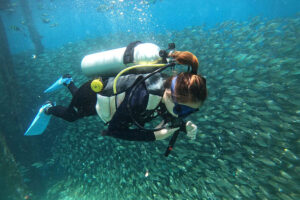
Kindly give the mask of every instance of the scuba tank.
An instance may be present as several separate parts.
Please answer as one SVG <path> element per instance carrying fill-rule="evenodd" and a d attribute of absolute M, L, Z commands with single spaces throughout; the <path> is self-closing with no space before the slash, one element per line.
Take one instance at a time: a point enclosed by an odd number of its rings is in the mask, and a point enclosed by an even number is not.
<path fill-rule="evenodd" d="M 87 55 L 82 59 L 81 66 L 82 72 L 87 76 L 95 76 L 100 75 L 101 77 L 105 77 L 114 76 L 120 72 L 120 71 L 129 66 L 143 64 L 152 64 L 160 62 L 163 59 L 160 55 L 160 49 L 157 45 L 150 43 L 142 43 L 139 41 L 131 43 L 126 47 L 105 51 Z M 154 68 L 140 68 L 130 72 L 133 73 L 145 73 L 152 72 Z"/>
<path fill-rule="evenodd" d="M 149 73 L 154 71 L 158 68 L 164 67 L 169 63 L 174 61 L 169 57 L 169 53 L 175 49 L 175 43 L 169 43 L 169 48 L 165 50 L 161 50 L 157 45 L 150 43 L 143 43 L 139 41 L 136 41 L 131 43 L 126 47 L 105 51 L 87 55 L 82 59 L 81 66 L 82 71 L 86 76 L 99 77 L 105 78 L 110 77 L 115 77 L 113 85 L 114 94 L 118 93 L 116 87 L 118 78 L 122 75 L 130 73 L 133 74 Z M 94 80 L 91 86 L 92 90 L 96 92 L 100 92 L 103 88 L 103 82 L 98 78 Z"/>

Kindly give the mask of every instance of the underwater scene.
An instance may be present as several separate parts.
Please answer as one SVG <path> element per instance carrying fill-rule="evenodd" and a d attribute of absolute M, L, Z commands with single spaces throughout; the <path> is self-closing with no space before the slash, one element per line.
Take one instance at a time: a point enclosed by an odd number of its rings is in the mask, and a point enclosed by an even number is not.
<path fill-rule="evenodd" d="M 300 200 L 300 0 L 99 0 L 0 0 L 0 193 L 1 200 L 129 200 L 193 200 L 197 199 L 206 200 L 257 199 L 264 200 Z M 78 87 L 94 77 L 86 76 L 81 69 L 81 62 L 86 55 L 126 47 L 134 41 L 157 44 L 161 49 L 168 49 L 168 43 L 175 43 L 176 51 L 189 51 L 197 57 L 199 62 L 198 73 L 205 77 L 208 91 L 207 98 L 200 110 L 184 119 L 193 122 L 198 128 L 195 141 L 180 132 L 169 157 L 164 156 L 171 137 L 153 142 L 129 141 L 111 137 L 104 137 L 101 133 L 109 127 L 96 115 L 69 122 L 57 117 L 48 117 L 45 129 L 41 135 L 28 136 L 24 134 L 45 102 L 51 101 L 67 107 L 73 97 L 66 88 L 44 93 L 61 75 L 70 74 Z M 187 71 L 177 66 L 173 70 L 163 72 L 171 77 L 177 70 Z"/>

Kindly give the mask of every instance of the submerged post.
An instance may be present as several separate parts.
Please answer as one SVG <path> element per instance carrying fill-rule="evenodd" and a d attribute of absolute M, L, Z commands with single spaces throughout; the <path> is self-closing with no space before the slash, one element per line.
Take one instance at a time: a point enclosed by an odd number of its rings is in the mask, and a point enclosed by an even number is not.
<path fill-rule="evenodd" d="M 36 53 L 39 54 L 43 52 L 44 48 L 41 42 L 41 37 L 35 27 L 34 24 L 31 13 L 31 11 L 28 4 L 27 0 L 21 0 L 20 3 L 23 13 L 25 20 L 29 33 L 31 39 L 35 47 Z"/>
<path fill-rule="evenodd" d="M 19 105 L 17 101 L 18 97 L 18 89 L 16 81 L 15 76 L 14 68 L 11 54 L 9 48 L 4 25 L 3 24 L 1 17 L 0 18 L 0 80 L 1 88 L 3 88 L 1 91 L 2 98 L 6 99 L 5 98 L 6 95 L 8 100 L 9 98 L 9 101 L 4 101 L 8 104 L 4 106 L 2 101 L 2 105 L 3 107 L 1 111 L 3 115 L 5 114 L 15 121 L 17 125 L 13 128 L 21 128 L 19 127 L 18 112 L 18 105 Z M 3 127 L 6 126 L 5 122 L 7 119 L 6 117 L 6 120 L 1 120 L 0 124 L 2 128 Z"/>
<path fill-rule="evenodd" d="M 5 29 L 1 16 L 0 17 L 0 58 L 1 70 L 1 74 L 3 77 L 4 81 L 8 81 L 9 78 L 10 80 L 10 76 L 14 74 L 13 69 L 13 64 L 11 56 L 7 39 Z"/>
<path fill-rule="evenodd" d="M 0 0 L 0 10 L 8 9 L 10 4 L 10 0 Z"/>
<path fill-rule="evenodd" d="M 6 141 L 4 135 L 0 129 L 0 178 L 1 176 L 0 183 L 0 195 L 1 199 L 29 199 L 24 197 L 30 197 L 30 192 L 29 192 L 27 187 L 22 180 L 22 176 L 19 170 L 18 169 L 17 163 L 13 155 L 10 151 L 6 143 Z"/>

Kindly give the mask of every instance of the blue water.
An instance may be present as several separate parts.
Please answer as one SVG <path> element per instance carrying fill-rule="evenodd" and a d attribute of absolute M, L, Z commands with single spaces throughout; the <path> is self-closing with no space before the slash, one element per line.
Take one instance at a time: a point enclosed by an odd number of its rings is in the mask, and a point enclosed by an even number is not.
<path fill-rule="evenodd" d="M 299 76 L 300 72 L 300 46 L 299 42 L 300 18 L 300 0 L 168 0 L 146 1 L 112 0 L 108 1 L 60 0 L 28 0 L 35 28 L 41 36 L 44 52 L 40 54 L 36 53 L 25 23 L 19 0 L 15 0 L 7 10 L 0 10 L 0 16 L 3 21 L 13 64 L 0 62 L 0 199 L 12 200 L 19 199 L 44 200 L 143 199 L 203 199 L 207 200 L 220 199 L 300 199 L 300 160 L 299 156 L 300 104 Z M 176 51 L 190 51 L 199 58 L 199 73 L 206 77 L 208 90 L 208 97 L 200 111 L 190 116 L 187 120 L 192 120 L 198 127 L 197 140 L 189 141 L 183 133 L 179 135 L 174 150 L 167 159 L 163 154 L 169 141 L 156 141 L 152 143 L 126 141 L 113 138 L 102 137 L 99 133 L 107 128 L 100 120 L 98 116 L 88 117 L 72 123 L 53 117 L 43 135 L 34 137 L 27 137 L 23 135 L 42 104 L 49 100 L 54 101 L 59 105 L 67 106 L 72 97 L 65 88 L 46 95 L 42 92 L 63 74 L 71 73 L 77 86 L 87 81 L 87 77 L 81 72 L 80 63 L 84 56 L 91 53 L 125 46 L 135 40 L 154 43 L 165 49 L 168 42 L 176 42 Z M 0 54 L 0 61 L 6 60 Z"/>
<path fill-rule="evenodd" d="M 80 40 L 102 36 L 102 37 L 121 32 L 142 33 L 146 34 L 167 32 L 173 30 L 181 30 L 188 26 L 205 24 L 208 28 L 218 23 L 229 20 L 242 21 L 258 15 L 264 18 L 269 19 L 291 16 L 300 11 L 300 0 L 229 0 L 225 1 L 221 0 L 157 0 L 156 3 L 147 5 L 136 0 L 130 1 L 126 0 L 122 1 L 117 0 L 113 1 L 98 1 L 92 0 L 88 1 L 80 0 L 73 1 L 69 0 L 60 1 L 56 0 L 33 0 L 29 2 L 35 26 L 42 37 L 42 43 L 45 48 L 56 48 L 68 43 Z M 13 12 L 1 11 L 0 13 L 7 28 L 7 34 L 12 54 L 28 50 L 33 49 L 33 45 L 29 39 L 27 30 L 25 26 L 21 24 L 23 19 L 18 1 L 14 1 L 16 5 Z M 103 12 L 97 12 L 98 5 L 114 5 L 113 9 Z M 22 32 L 10 30 L 10 26 L 17 26 L 21 28 Z M 44 23 L 42 19 L 49 19 L 50 23 Z M 50 27 L 51 24 L 57 24 L 57 27 Z"/>

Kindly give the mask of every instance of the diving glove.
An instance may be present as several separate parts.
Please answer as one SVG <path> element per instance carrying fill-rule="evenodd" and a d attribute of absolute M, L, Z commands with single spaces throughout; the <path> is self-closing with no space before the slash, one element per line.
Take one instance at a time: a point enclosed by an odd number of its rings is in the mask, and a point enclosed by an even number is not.
<path fill-rule="evenodd" d="M 189 120 L 186 124 L 186 128 L 187 136 L 188 137 L 192 140 L 195 140 L 196 139 L 196 135 L 198 131 L 198 129 L 196 125 L 190 121 Z"/>

